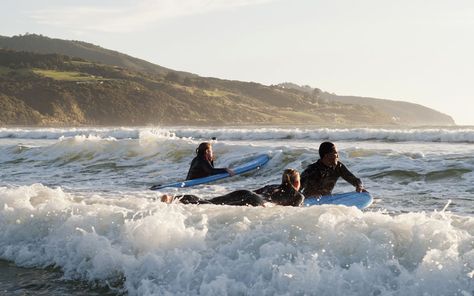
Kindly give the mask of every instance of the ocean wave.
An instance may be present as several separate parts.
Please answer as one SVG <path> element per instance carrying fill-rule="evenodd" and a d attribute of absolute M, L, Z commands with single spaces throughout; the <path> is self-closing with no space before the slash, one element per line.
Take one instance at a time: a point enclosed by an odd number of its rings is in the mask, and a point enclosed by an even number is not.
<path fill-rule="evenodd" d="M 377 174 L 370 175 L 370 178 L 376 179 L 385 178 L 387 177 L 392 179 L 401 180 L 418 181 L 422 180 L 428 182 L 437 182 L 442 180 L 446 180 L 459 178 L 463 176 L 464 174 L 468 174 L 474 172 L 470 169 L 464 168 L 451 168 L 447 169 L 433 171 L 429 171 L 424 173 L 408 170 L 388 170 L 376 173 Z"/>
<path fill-rule="evenodd" d="M 419 142 L 442 142 L 465 143 L 474 143 L 474 129 L 461 128 L 459 129 L 445 128 L 432 129 L 426 128 L 392 129 L 362 128 L 344 129 L 314 128 L 316 129 L 304 128 L 265 128 L 231 129 L 228 128 L 214 129 L 188 128 L 190 129 L 177 129 L 172 131 L 179 137 L 189 137 L 203 139 L 205 140 L 215 138 L 221 140 L 286 140 L 290 139 L 303 140 L 316 140 L 321 141 L 325 140 L 338 141 L 373 141 L 396 142 L 416 141 Z"/>
<path fill-rule="evenodd" d="M 154 129 L 146 128 L 130 128 L 122 127 L 120 128 L 63 128 L 65 129 L 57 128 L 0 128 L 0 139 L 10 138 L 13 139 L 50 139 L 48 140 L 78 137 L 101 138 L 105 139 L 109 138 L 120 139 L 134 139 L 150 137 L 157 138 L 171 138 L 175 136 L 168 129 L 152 128 Z"/>
<path fill-rule="evenodd" d="M 394 142 L 405 142 L 409 141 L 422 142 L 474 143 L 474 128 L 416 128 L 396 129 L 374 128 L 284 128 L 255 127 L 239 128 L 217 128 L 213 127 L 199 128 L 146 127 L 128 128 L 70 128 L 66 129 L 52 128 L 0 128 L 0 138 L 31 139 L 55 139 L 79 136 L 94 136 L 102 138 L 129 139 L 151 140 L 159 138 L 186 138 L 207 141 L 214 139 L 223 140 L 252 140 L 256 141 L 263 140 L 314 140 L 321 141 L 325 140 L 338 141 L 371 141 Z"/>
<path fill-rule="evenodd" d="M 137 161 L 150 159 L 156 157 L 167 158 L 172 161 L 178 159 L 185 154 L 190 154 L 196 144 L 185 140 L 175 141 L 170 136 L 152 138 L 146 137 L 139 139 L 121 139 L 107 135 L 80 134 L 69 137 L 62 135 L 55 141 L 51 141 L 37 146 L 20 144 L 0 147 L 0 149 L 4 152 L 0 159 L 6 161 L 40 161 L 44 164 L 54 165 L 55 164 L 66 164 L 74 162 L 79 163 L 84 162 L 89 163 L 94 163 L 98 161 L 127 159 Z"/>
<path fill-rule="evenodd" d="M 65 278 L 84 281 L 126 292 L 130 295 L 197 294 L 213 295 L 232 294 L 257 295 L 279 294 L 328 295 L 470 295 L 474 288 L 474 252 L 472 244 L 474 233 L 474 217 L 459 216 L 448 212 L 416 213 L 389 215 L 382 212 L 362 212 L 354 208 L 335 206 L 324 206 L 304 208 L 282 207 L 259 208 L 204 205 L 165 204 L 138 194 L 112 198 L 93 193 L 87 197 L 66 193 L 60 188 L 50 188 L 37 183 L 31 186 L 11 187 L 0 187 L 0 258 L 24 267 L 56 266 L 63 270 Z"/>

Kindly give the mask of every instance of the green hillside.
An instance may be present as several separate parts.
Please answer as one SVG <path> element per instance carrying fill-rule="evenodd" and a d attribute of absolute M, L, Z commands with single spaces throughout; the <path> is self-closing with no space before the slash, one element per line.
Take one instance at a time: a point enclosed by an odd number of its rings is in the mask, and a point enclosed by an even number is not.
<path fill-rule="evenodd" d="M 135 125 L 158 124 L 207 125 L 246 125 L 250 124 L 279 125 L 312 124 L 330 126 L 413 125 L 412 117 L 418 120 L 415 124 L 454 124 L 450 117 L 430 109 L 420 106 L 427 113 L 420 117 L 414 112 L 407 111 L 407 115 L 401 119 L 395 116 L 392 110 L 375 105 L 339 101 L 328 98 L 320 90 L 307 87 L 297 87 L 291 84 L 270 86 L 253 83 L 201 77 L 188 73 L 174 71 L 113 51 L 83 42 L 54 39 L 38 35 L 0 37 L 0 72 L 0 125 Z"/>
<path fill-rule="evenodd" d="M 137 71 L 154 73 L 159 74 L 165 74 L 172 70 L 151 63 L 116 51 L 106 49 L 96 45 L 80 41 L 57 39 L 35 34 L 24 35 L 8 37 L 0 36 L 0 48 L 9 49 L 16 51 L 23 51 L 47 54 L 54 53 L 73 57 L 77 57 L 86 60 L 103 64 L 122 67 Z"/>

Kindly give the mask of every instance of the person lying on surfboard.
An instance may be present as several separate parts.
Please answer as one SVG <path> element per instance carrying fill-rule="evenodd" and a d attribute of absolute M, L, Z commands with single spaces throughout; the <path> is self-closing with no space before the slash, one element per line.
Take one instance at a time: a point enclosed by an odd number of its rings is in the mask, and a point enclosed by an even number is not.
<path fill-rule="evenodd" d="M 278 185 L 268 185 L 255 191 L 243 190 L 238 190 L 225 195 L 220 196 L 209 199 L 203 199 L 193 195 L 172 196 L 168 195 L 163 195 L 160 200 L 167 203 L 171 203 L 174 199 L 185 204 L 211 204 L 228 205 L 243 206 L 247 205 L 254 206 L 263 206 L 267 202 L 284 206 L 301 206 L 304 200 L 304 196 L 298 191 L 300 186 L 300 177 L 299 172 L 293 169 L 287 169 L 283 172 L 282 179 L 282 183 Z"/>
<path fill-rule="evenodd" d="M 307 197 L 317 197 L 325 195 L 331 195 L 333 189 L 339 177 L 341 177 L 355 187 L 357 192 L 366 192 L 361 180 L 352 174 L 339 159 L 338 153 L 335 144 L 328 142 L 323 142 L 319 148 L 320 159 L 316 162 L 308 166 L 301 174 L 301 192 Z"/>
<path fill-rule="evenodd" d="M 209 142 L 202 142 L 196 150 L 196 157 L 192 161 L 187 175 L 186 180 L 190 180 L 205 177 L 222 173 L 228 173 L 233 177 L 234 173 L 230 168 L 215 168 L 213 163 L 214 159 L 213 151 L 212 146 Z"/>
<path fill-rule="evenodd" d="M 299 192 L 300 184 L 300 175 L 298 171 L 294 169 L 287 169 L 283 172 L 281 184 L 269 185 L 263 187 L 253 191 L 262 196 L 266 202 L 270 202 L 278 205 L 289 206 L 299 206 L 303 203 L 304 199 L 304 195 Z"/>

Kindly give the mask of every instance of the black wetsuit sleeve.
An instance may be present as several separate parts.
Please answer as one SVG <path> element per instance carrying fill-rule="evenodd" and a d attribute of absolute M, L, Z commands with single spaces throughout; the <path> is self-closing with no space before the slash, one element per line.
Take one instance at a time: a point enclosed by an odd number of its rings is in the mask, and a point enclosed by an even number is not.
<path fill-rule="evenodd" d="M 286 188 L 281 185 L 268 185 L 264 187 L 256 190 L 254 192 L 262 196 L 265 201 L 273 203 L 278 205 L 285 206 L 299 206 L 303 203 L 304 199 L 304 195 L 297 191 L 292 187 L 286 187 Z"/>
<path fill-rule="evenodd" d="M 211 175 L 219 174 L 223 173 L 227 173 L 228 171 L 228 169 L 226 168 L 214 168 L 212 165 Z"/>
<path fill-rule="evenodd" d="M 204 199 L 194 195 L 188 195 L 176 196 L 175 199 L 184 204 L 210 204 L 221 205 L 244 206 L 259 206 L 263 205 L 263 199 L 258 195 L 253 192 L 246 190 L 239 190 L 220 196 L 209 199 Z"/>
<path fill-rule="evenodd" d="M 212 204 L 208 200 L 202 199 L 197 196 L 193 195 L 185 195 L 181 196 L 176 196 L 175 199 L 180 200 L 178 201 L 184 204 Z"/>
<path fill-rule="evenodd" d="M 279 189 L 279 185 L 268 185 L 261 188 L 257 189 L 252 192 L 256 192 L 254 193 L 261 195 L 264 197 L 268 197 L 272 195 L 275 191 Z"/>
<path fill-rule="evenodd" d="M 200 157 L 195 157 L 191 163 L 190 168 L 187 175 L 186 180 L 201 178 L 213 175 L 222 173 L 226 173 L 228 171 L 224 168 L 214 168 L 213 163 L 206 160 Z"/>
<path fill-rule="evenodd" d="M 362 181 L 350 172 L 344 164 L 340 163 L 339 169 L 339 173 L 342 178 L 351 184 L 355 187 L 361 186 L 362 185 Z"/>
<path fill-rule="evenodd" d="M 299 206 L 303 203 L 304 199 L 304 195 L 294 189 L 290 190 L 286 189 L 288 190 L 283 190 L 280 192 L 273 194 L 273 195 L 270 200 L 273 203 L 283 206 Z"/>
<path fill-rule="evenodd" d="M 232 192 L 222 196 L 214 197 L 208 201 L 214 204 L 226 205 L 243 206 L 251 205 L 249 206 L 259 206 L 263 205 L 263 199 L 257 194 L 251 191 L 245 190 L 239 190 Z"/>
<path fill-rule="evenodd" d="M 261 194 L 265 191 L 265 187 L 263 187 L 258 189 L 257 189 L 253 191 L 254 193 Z"/>

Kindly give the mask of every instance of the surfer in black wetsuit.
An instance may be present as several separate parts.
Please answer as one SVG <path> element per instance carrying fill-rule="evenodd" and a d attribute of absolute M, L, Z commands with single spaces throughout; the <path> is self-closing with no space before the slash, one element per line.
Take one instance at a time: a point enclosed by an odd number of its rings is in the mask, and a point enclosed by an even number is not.
<path fill-rule="evenodd" d="M 319 148 L 319 152 L 320 158 L 317 162 L 310 165 L 305 169 L 301 175 L 301 192 L 307 197 L 317 197 L 325 195 L 330 195 L 339 177 L 341 177 L 355 187 L 357 192 L 364 192 L 366 191 L 360 179 L 356 177 L 348 170 L 344 164 L 339 161 L 338 153 L 335 145 L 330 142 L 323 142 Z"/>
<path fill-rule="evenodd" d="M 193 195 L 186 195 L 173 197 L 169 195 L 164 195 L 161 197 L 161 201 L 169 203 L 175 200 L 185 204 L 210 204 L 229 205 L 242 206 L 246 205 L 255 206 L 263 206 L 265 202 L 270 202 L 278 205 L 287 206 L 300 206 L 305 198 L 298 190 L 300 186 L 300 181 L 299 174 L 296 170 L 288 169 L 284 171 L 282 178 L 282 183 L 278 185 L 268 185 L 253 192 L 246 190 L 238 190 L 222 196 L 215 197 L 211 199 L 203 199 Z"/>
<path fill-rule="evenodd" d="M 214 157 L 211 143 L 206 142 L 202 142 L 195 151 L 197 155 L 192 161 L 187 175 L 186 180 L 190 180 L 209 176 L 222 173 L 229 173 L 231 176 L 235 174 L 231 169 L 225 168 L 214 168 Z"/>

